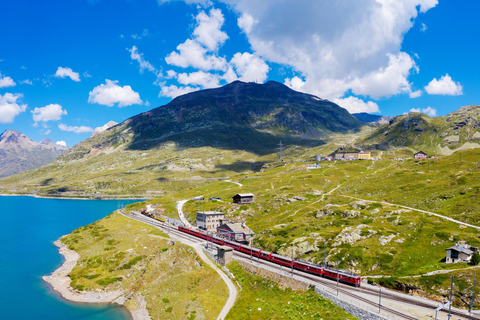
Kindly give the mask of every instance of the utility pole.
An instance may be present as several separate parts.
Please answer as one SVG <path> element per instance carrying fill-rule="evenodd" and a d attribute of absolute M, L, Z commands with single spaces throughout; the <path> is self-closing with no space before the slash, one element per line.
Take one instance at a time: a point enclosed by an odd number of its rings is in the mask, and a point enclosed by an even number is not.
<path fill-rule="evenodd" d="M 379 312 L 378 312 L 380 315 L 381 307 L 381 289 L 380 287 L 379 296 Z"/>
<path fill-rule="evenodd" d="M 283 156 L 283 145 L 281 139 L 279 144 L 279 146 L 278 150 L 279 148 L 279 161 L 281 161 Z"/>
<path fill-rule="evenodd" d="M 324 242 L 324 270 L 326 267 L 326 245 Z"/>
<path fill-rule="evenodd" d="M 251 233 L 249 232 L 250 247 L 251 249 L 250 261 L 252 264 L 252 250 L 253 250 L 252 246 L 252 242 Z"/>
<path fill-rule="evenodd" d="M 451 276 L 451 289 L 450 294 L 449 305 L 448 320 L 450 320 L 451 316 L 451 307 L 452 301 L 453 285 L 453 276 Z"/>
<path fill-rule="evenodd" d="M 475 293 L 475 289 L 476 273 L 476 267 L 475 269 L 474 278 L 472 290 L 472 299 L 470 304 L 469 311 L 470 316 L 471 316 L 473 305 Z"/>
<path fill-rule="evenodd" d="M 340 261 L 337 261 L 337 295 L 338 297 L 339 289 L 339 265 Z"/>
<path fill-rule="evenodd" d="M 291 250 L 291 275 L 293 279 L 293 247 Z"/>

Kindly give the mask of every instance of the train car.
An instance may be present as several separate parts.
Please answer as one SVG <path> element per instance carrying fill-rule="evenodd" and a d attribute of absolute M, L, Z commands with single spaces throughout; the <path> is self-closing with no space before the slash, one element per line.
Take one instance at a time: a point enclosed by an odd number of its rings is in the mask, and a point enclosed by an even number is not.
<path fill-rule="evenodd" d="M 165 222 L 165 219 L 157 216 L 158 215 L 154 215 L 154 218 L 159 221 L 161 222 Z"/>
<path fill-rule="evenodd" d="M 270 261 L 275 263 L 279 264 L 289 267 L 293 266 L 292 265 L 292 260 L 291 258 L 287 258 L 283 256 L 276 254 L 272 253 L 271 256 Z"/>
<path fill-rule="evenodd" d="M 269 261 L 271 260 L 271 256 L 273 253 L 265 251 L 260 251 L 259 253 L 259 257 L 262 259 Z"/>
<path fill-rule="evenodd" d="M 253 247 L 250 247 L 246 245 L 242 245 L 241 244 L 239 252 L 240 251 L 249 255 L 251 255 L 255 257 L 259 257 L 261 252 L 261 250 Z"/>
<path fill-rule="evenodd" d="M 241 244 L 233 241 L 224 240 L 224 245 L 227 246 L 231 247 L 235 250 L 237 251 L 241 251 L 240 248 L 241 248 Z"/>
<path fill-rule="evenodd" d="M 356 287 L 360 287 L 361 281 L 361 277 L 358 275 L 351 273 L 346 272 L 342 270 L 338 270 L 338 281 L 345 284 L 351 285 Z M 324 270 L 323 277 L 333 280 L 337 281 L 337 270 L 333 269 L 327 268 L 325 269 Z"/>
<path fill-rule="evenodd" d="M 214 239 L 212 241 L 216 244 L 223 245 L 225 244 L 225 240 L 221 238 L 215 236 L 211 237 Z"/>
<path fill-rule="evenodd" d="M 210 238 L 208 235 L 200 231 L 198 236 L 203 239 L 205 240 L 209 240 Z"/>
<path fill-rule="evenodd" d="M 324 268 L 318 265 L 312 263 L 301 261 L 294 260 L 294 269 L 295 269 L 312 274 L 322 276 L 324 272 Z"/>
<path fill-rule="evenodd" d="M 189 229 L 182 226 L 178 226 L 178 230 L 182 232 L 189 233 Z"/>

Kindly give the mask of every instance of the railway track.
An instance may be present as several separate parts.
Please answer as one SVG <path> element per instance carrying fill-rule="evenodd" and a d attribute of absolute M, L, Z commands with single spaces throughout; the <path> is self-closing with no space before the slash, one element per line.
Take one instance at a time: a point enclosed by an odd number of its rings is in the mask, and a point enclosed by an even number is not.
<path fill-rule="evenodd" d="M 198 244 L 205 244 L 206 240 L 189 235 L 167 226 L 167 224 L 146 216 L 138 215 L 133 216 L 124 214 L 126 216 L 156 227 L 177 237 Z M 360 294 L 365 294 L 374 296 L 378 296 L 379 292 L 372 288 L 356 287 L 352 287 L 339 283 L 338 293 L 348 296 L 376 308 L 378 307 L 378 303 L 372 301 L 359 295 Z M 406 297 L 402 297 L 388 292 L 382 292 L 382 298 L 394 301 L 425 308 L 431 310 L 433 314 L 437 306 L 433 304 L 428 303 Z M 300 271 L 294 269 L 293 275 L 334 290 L 337 289 L 336 283 L 332 283 L 332 280 L 322 278 Z M 254 261 L 261 265 L 267 266 L 278 271 L 283 274 L 287 271 L 288 267 L 283 267 L 265 260 L 253 257 L 252 261 Z M 403 319 L 410 320 L 415 320 L 416 318 L 385 306 L 381 306 L 381 311 L 385 312 Z M 452 309 L 451 314 L 465 318 L 475 320 L 480 320 L 480 316 L 473 314 L 470 316 L 464 313 Z M 250 259 L 250 255 L 237 251 L 233 251 L 234 256 L 240 257 L 244 259 Z M 440 312 L 447 313 L 447 309 Z"/>

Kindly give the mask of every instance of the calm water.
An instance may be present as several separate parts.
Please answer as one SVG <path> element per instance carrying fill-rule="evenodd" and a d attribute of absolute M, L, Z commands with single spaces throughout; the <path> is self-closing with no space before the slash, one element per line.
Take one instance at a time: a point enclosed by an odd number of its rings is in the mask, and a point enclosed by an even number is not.
<path fill-rule="evenodd" d="M 68 302 L 52 291 L 50 286 L 43 281 L 40 277 L 51 273 L 63 263 L 63 258 L 52 243 L 60 237 L 81 226 L 91 223 L 104 217 L 116 209 L 119 203 L 125 204 L 136 202 L 131 200 L 71 200 L 41 199 L 30 197 L 0 196 L 0 319 L 29 319 L 65 320 L 70 319 L 107 320 L 114 319 L 123 320 L 130 319 L 130 315 L 123 307 L 112 305 L 83 304 Z"/>

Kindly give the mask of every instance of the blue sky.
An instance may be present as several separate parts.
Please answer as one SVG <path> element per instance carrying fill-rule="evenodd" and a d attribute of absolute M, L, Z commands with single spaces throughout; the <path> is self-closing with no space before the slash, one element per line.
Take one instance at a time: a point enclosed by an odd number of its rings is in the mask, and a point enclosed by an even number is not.
<path fill-rule="evenodd" d="M 15 129 L 38 141 L 46 137 L 72 146 L 90 136 L 93 129 L 111 121 L 120 122 L 134 115 L 168 103 L 174 97 L 187 92 L 224 85 L 234 80 L 263 82 L 273 80 L 286 84 L 295 89 L 334 101 L 351 112 L 368 112 L 386 115 L 396 115 L 418 110 L 433 116 L 442 116 L 469 104 L 480 104 L 480 64 L 478 60 L 480 33 L 478 22 L 480 2 L 472 0 L 459 2 L 440 0 L 355 0 L 348 1 L 308 0 L 235 0 L 105 0 L 35 1 L 17 0 L 3 2 L 0 18 L 0 131 Z"/>

